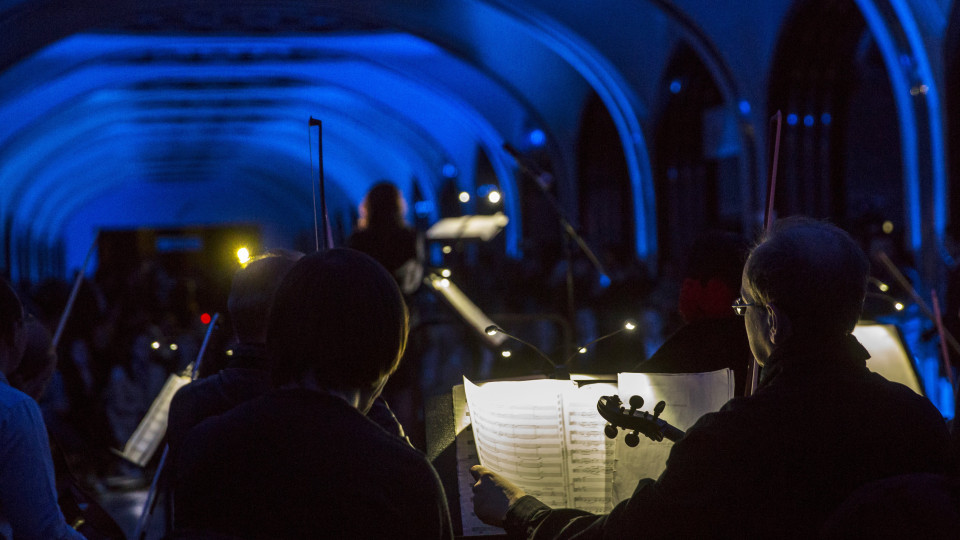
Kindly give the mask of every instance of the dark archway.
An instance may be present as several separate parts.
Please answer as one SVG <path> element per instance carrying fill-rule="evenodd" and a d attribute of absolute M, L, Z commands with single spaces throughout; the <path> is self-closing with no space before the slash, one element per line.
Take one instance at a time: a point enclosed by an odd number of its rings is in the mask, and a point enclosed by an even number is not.
<path fill-rule="evenodd" d="M 661 82 L 662 104 L 655 129 L 654 167 L 659 245 L 659 259 L 662 269 L 679 268 L 685 259 L 687 249 L 704 230 L 718 228 L 738 229 L 743 205 L 739 195 L 737 144 L 727 144 L 730 121 L 723 106 L 723 98 L 709 72 L 695 52 L 684 44 L 675 49 Z"/>
<path fill-rule="evenodd" d="M 903 177 L 896 104 L 882 56 L 857 5 L 851 0 L 811 0 L 795 7 L 781 33 L 771 70 L 767 109 L 771 117 L 780 110 L 783 120 L 777 193 L 775 207 L 779 216 L 802 214 L 829 219 L 862 237 L 865 242 L 888 220 L 898 234 L 904 230 Z"/>
<path fill-rule="evenodd" d="M 631 252 L 635 239 L 634 215 L 629 174 L 624 153 L 616 127 L 609 113 L 597 95 L 593 93 L 588 99 L 581 116 L 578 144 L 579 185 L 578 189 L 579 219 L 583 234 L 589 244 L 599 251 Z"/>

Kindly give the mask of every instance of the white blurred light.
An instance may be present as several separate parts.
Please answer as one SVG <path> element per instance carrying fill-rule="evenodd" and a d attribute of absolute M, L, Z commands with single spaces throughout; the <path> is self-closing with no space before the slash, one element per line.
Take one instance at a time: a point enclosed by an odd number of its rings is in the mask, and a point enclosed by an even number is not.
<path fill-rule="evenodd" d="M 505 350 L 501 352 L 502 357 L 506 358 L 510 357 L 512 353 L 509 350 Z"/>
<path fill-rule="evenodd" d="M 631 321 L 626 321 L 624 325 L 625 329 L 628 330 L 633 330 L 636 328 L 636 324 Z"/>
<path fill-rule="evenodd" d="M 250 259 L 250 255 L 249 250 L 245 247 L 241 247 L 237 252 L 237 256 L 240 264 L 246 264 Z"/>
<path fill-rule="evenodd" d="M 895 309 L 899 311 L 904 309 L 904 305 L 902 303 L 898 302 L 894 304 Z"/>
<path fill-rule="evenodd" d="M 169 346 L 170 350 L 174 351 L 178 350 L 178 345 L 175 343 L 171 343 Z"/>
<path fill-rule="evenodd" d="M 160 348 L 160 343 L 156 341 L 155 341 L 151 343 L 151 347 L 156 350 Z"/>
<path fill-rule="evenodd" d="M 447 278 L 448 278 L 451 276 L 451 272 L 450 270 L 445 268 L 441 270 L 441 276 Z"/>
<path fill-rule="evenodd" d="M 497 204 L 501 199 L 501 195 L 499 191 L 493 190 L 488 193 L 487 197 L 488 201 L 492 204 Z"/>
<path fill-rule="evenodd" d="M 464 191 L 459 194 L 459 198 L 460 202 L 465 203 L 469 202 L 470 200 L 470 195 L 468 192 Z"/>
<path fill-rule="evenodd" d="M 452 251 L 452 247 L 448 245 L 444 245 L 446 246 L 443 246 L 442 251 L 444 254 L 450 254 Z"/>

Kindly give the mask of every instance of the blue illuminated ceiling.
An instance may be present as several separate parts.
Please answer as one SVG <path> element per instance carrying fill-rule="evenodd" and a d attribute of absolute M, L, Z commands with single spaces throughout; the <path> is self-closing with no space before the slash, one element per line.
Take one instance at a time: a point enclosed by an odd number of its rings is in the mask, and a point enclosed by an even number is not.
<path fill-rule="evenodd" d="M 382 178 L 397 182 L 410 194 L 414 181 L 426 200 L 435 200 L 444 165 L 453 164 L 462 175 L 457 181 L 469 187 L 477 149 L 499 147 L 503 136 L 530 119 L 522 103 L 494 80 L 432 44 L 406 33 L 378 32 L 361 35 L 269 38 L 132 36 L 116 34 L 78 34 L 55 43 L 4 73 L 0 80 L 0 163 L 0 200 L 14 230 L 28 230 L 32 241 L 50 242 L 70 231 L 112 227 L 255 221 L 265 223 L 277 242 L 312 224 L 311 171 L 317 171 L 317 130 L 307 131 L 309 116 L 323 120 L 323 159 L 332 212 L 349 213 L 372 183 Z"/>

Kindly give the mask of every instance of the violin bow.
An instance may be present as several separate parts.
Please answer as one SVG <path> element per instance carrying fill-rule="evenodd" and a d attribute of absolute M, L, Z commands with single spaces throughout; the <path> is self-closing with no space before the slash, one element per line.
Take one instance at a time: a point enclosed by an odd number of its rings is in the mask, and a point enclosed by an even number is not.
<path fill-rule="evenodd" d="M 955 382 L 946 341 L 946 331 L 943 323 L 942 316 L 936 290 L 931 289 L 931 297 L 936 326 L 940 339 L 940 344 L 941 354 L 943 361 L 944 368 L 947 374 L 951 389 L 955 389 Z"/>
<path fill-rule="evenodd" d="M 764 221 L 764 230 L 765 234 L 769 234 L 772 228 L 774 212 L 774 205 L 782 125 L 782 112 L 779 110 L 770 118 L 770 126 L 772 129 L 775 124 L 775 136 L 771 169 L 768 181 Z M 752 358 L 749 364 L 745 392 L 746 397 L 752 395 L 755 391 L 757 387 L 760 367 L 755 358 Z"/>
<path fill-rule="evenodd" d="M 82 266 L 75 279 L 74 284 L 63 312 L 59 321 L 51 342 L 51 349 L 56 350 L 65 328 L 67 320 L 68 320 L 75 302 L 87 268 L 98 243 L 99 232 L 98 230 L 89 248 Z"/>
<path fill-rule="evenodd" d="M 308 129 L 313 126 L 318 126 L 318 187 L 322 219 L 318 221 L 317 213 L 316 194 L 314 196 L 314 203 L 313 207 L 314 211 L 316 250 L 320 252 L 320 244 L 319 239 L 321 236 L 318 229 L 318 222 L 321 221 L 323 232 L 323 251 L 333 247 L 332 231 L 330 225 L 325 196 L 325 183 L 323 157 L 322 126 L 322 121 L 310 116 L 308 123 Z M 315 194 L 318 191 L 313 188 L 311 179 L 312 192 Z"/>
<path fill-rule="evenodd" d="M 132 539 L 137 540 L 144 540 L 146 533 L 146 527 L 153 513 L 157 499 L 157 492 L 161 476 L 164 471 L 170 448 L 168 443 L 165 445 L 149 488 Z M 219 317 L 219 313 L 214 313 L 208 326 L 202 343 L 192 369 L 189 374 L 192 382 L 196 380 L 200 372 L 200 368 L 213 331 L 216 327 Z"/>

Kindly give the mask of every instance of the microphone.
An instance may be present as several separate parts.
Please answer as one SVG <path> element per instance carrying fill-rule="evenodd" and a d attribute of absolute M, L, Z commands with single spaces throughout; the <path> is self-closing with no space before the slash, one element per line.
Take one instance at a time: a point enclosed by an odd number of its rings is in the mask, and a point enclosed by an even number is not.
<path fill-rule="evenodd" d="M 553 182 L 553 177 L 549 172 L 545 171 L 535 164 L 530 162 L 515 148 L 511 144 L 504 142 L 502 147 L 515 161 L 521 171 L 535 181 L 542 190 L 548 191 Z"/>
<path fill-rule="evenodd" d="M 520 338 L 506 332 L 501 328 L 495 325 L 490 325 L 485 328 L 484 332 L 488 335 L 492 336 L 499 333 L 516 341 L 530 348 L 548 363 L 554 370 L 554 378 L 569 380 L 570 377 L 565 365 L 560 367 L 554 362 L 544 353 L 538 348 L 532 344 Z"/>
<path fill-rule="evenodd" d="M 575 358 L 577 354 L 585 354 L 588 350 L 589 347 L 601 341 L 605 340 L 623 332 L 631 332 L 637 328 L 635 321 L 627 319 L 624 323 L 622 328 L 602 336 L 579 347 L 572 353 L 565 363 L 568 364 Z"/>

